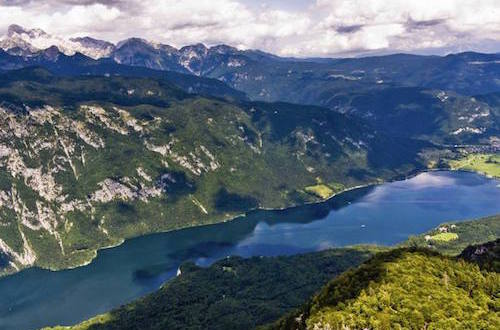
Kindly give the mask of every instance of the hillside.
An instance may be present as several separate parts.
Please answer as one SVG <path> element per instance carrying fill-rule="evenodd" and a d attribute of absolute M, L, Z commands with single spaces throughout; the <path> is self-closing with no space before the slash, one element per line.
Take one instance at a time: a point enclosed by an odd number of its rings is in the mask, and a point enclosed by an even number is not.
<path fill-rule="evenodd" d="M 488 103 L 474 98 L 448 91 L 425 89 L 418 87 L 389 87 L 385 86 L 368 90 L 354 91 L 346 90 L 332 95 L 324 105 L 337 111 L 357 116 L 373 124 L 375 128 L 395 136 L 417 138 L 440 144 L 489 144 L 491 138 L 497 137 L 500 133 L 500 108 L 497 104 L 492 102 Z"/>
<path fill-rule="evenodd" d="M 488 217 L 469 221 L 451 222 L 444 223 L 429 232 L 416 236 L 412 236 L 401 246 L 412 247 L 429 248 L 445 255 L 455 256 L 460 254 L 468 246 L 485 243 L 489 241 L 493 241 L 500 237 L 500 215 L 496 215 Z"/>
<path fill-rule="evenodd" d="M 301 255 L 271 258 L 269 257 L 245 259 L 234 257 L 220 261 L 207 268 L 200 268 L 191 264 L 186 264 L 181 267 L 181 275 L 168 282 L 158 291 L 141 299 L 68 329 L 78 330 L 119 329 L 200 329 L 204 328 L 217 329 L 250 329 L 274 321 L 298 307 L 331 279 L 351 267 L 355 267 L 378 252 L 387 251 L 387 248 L 362 246 L 355 248 L 336 249 Z M 462 250 L 461 246 L 469 247 L 458 257 L 489 265 L 498 261 L 498 254 L 484 253 L 493 249 L 479 249 L 472 244 L 483 244 L 489 240 L 494 240 L 500 237 L 500 215 L 481 219 L 456 223 L 456 228 L 460 238 L 455 242 L 446 242 L 431 246 L 435 251 L 459 254 Z M 434 234 L 435 230 L 411 239 L 403 245 L 419 246 L 420 252 L 428 244 L 423 237 Z M 425 249 L 425 255 L 446 259 Z M 438 228 L 450 225 L 442 224 Z"/>
<path fill-rule="evenodd" d="M 147 78 L 105 77 L 88 76 L 67 78 L 53 76 L 49 72 L 36 68 L 0 75 L 0 216 L 2 228 L 0 232 L 0 251 L 5 264 L 0 273 L 12 272 L 33 265 L 53 269 L 72 267 L 91 261 L 98 248 L 117 244 L 129 237 L 226 220 L 257 207 L 276 208 L 320 200 L 328 196 L 317 196 L 305 188 L 320 183 L 329 187 L 330 195 L 352 186 L 382 181 L 407 174 L 425 166 L 418 153 L 428 144 L 405 139 L 392 138 L 351 117 L 322 108 L 278 103 L 237 102 L 187 93 L 167 80 Z"/>
<path fill-rule="evenodd" d="M 477 265 L 443 256 L 427 250 L 413 249 L 397 249 L 392 251 L 380 253 L 358 268 L 347 272 L 331 281 L 307 304 L 298 312 L 270 327 L 276 329 L 391 329 L 395 328 L 412 329 L 497 329 L 500 325 L 500 319 L 497 308 L 500 285 L 500 275 L 495 272 L 481 271 Z"/>
<path fill-rule="evenodd" d="M 495 66 L 467 64 L 476 59 L 481 59 L 486 55 L 480 54 L 467 55 L 455 55 L 460 65 L 456 69 L 463 73 L 468 82 L 454 86 L 450 86 L 426 82 L 407 81 L 407 68 L 430 62 L 446 74 L 455 75 L 446 58 L 397 55 L 383 57 L 312 62 L 279 58 L 266 54 L 257 55 L 251 51 L 242 52 L 226 46 L 206 50 L 206 55 L 200 45 L 189 50 L 199 58 L 191 72 L 180 64 L 180 55 L 157 55 L 161 50 L 153 49 L 139 40 L 131 40 L 115 51 L 122 54 L 114 58 L 92 59 L 78 53 L 69 56 L 59 52 L 57 48 L 40 51 L 27 57 L 15 56 L 0 50 L 0 69 L 9 70 L 32 66 L 41 66 L 60 76 L 73 77 L 93 75 L 108 76 L 148 77 L 165 80 L 190 93 L 241 100 L 251 99 L 270 102 L 281 101 L 321 106 L 338 112 L 351 114 L 365 120 L 386 134 L 399 137 L 421 139 L 441 144 L 491 144 L 490 138 L 498 136 L 500 129 L 498 122 L 500 107 L 498 103 L 498 88 L 494 88 L 490 75 L 496 70 Z M 463 88 L 469 88 L 476 92 L 476 84 L 492 84 L 492 89 L 481 90 L 482 95 L 475 97 L 464 94 Z M 157 65 L 166 61 L 172 65 Z M 419 75 L 422 70 L 415 70 Z"/>

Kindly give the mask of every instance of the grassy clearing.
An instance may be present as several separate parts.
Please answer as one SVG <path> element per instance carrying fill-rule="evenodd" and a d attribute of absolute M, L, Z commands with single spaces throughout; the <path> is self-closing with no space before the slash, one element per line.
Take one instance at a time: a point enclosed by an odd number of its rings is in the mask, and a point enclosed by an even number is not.
<path fill-rule="evenodd" d="M 428 232 L 415 236 L 410 236 L 408 240 L 402 244 L 403 246 L 420 247 L 427 247 L 446 255 L 456 256 L 462 252 L 467 246 L 472 245 L 483 244 L 489 241 L 493 241 L 500 237 L 500 215 L 497 215 L 474 220 L 449 223 L 444 223 Z M 448 234 L 456 235 L 456 239 L 449 240 L 437 239 L 435 237 L 452 237 Z M 446 228 L 447 230 L 444 234 L 439 228 Z M 444 236 L 438 235 L 447 234 Z"/>
<path fill-rule="evenodd" d="M 500 178 L 500 154 L 470 154 L 465 157 L 461 159 L 457 160 L 451 160 L 449 163 L 450 167 L 455 170 L 466 170 L 478 172 L 496 178 Z"/>
<path fill-rule="evenodd" d="M 440 233 L 430 237 L 430 239 L 434 241 L 447 242 L 451 241 L 456 240 L 459 238 L 458 234 L 454 233 Z"/>
<path fill-rule="evenodd" d="M 326 199 L 331 197 L 335 194 L 344 191 L 346 187 L 341 183 L 336 182 L 325 184 L 321 177 L 316 177 L 316 185 L 308 186 L 304 188 L 304 191 L 322 199 Z"/>
<path fill-rule="evenodd" d="M 326 199 L 333 195 L 334 191 L 328 186 L 324 184 L 317 184 L 319 185 L 309 186 L 305 188 L 305 191 L 323 199 Z"/>

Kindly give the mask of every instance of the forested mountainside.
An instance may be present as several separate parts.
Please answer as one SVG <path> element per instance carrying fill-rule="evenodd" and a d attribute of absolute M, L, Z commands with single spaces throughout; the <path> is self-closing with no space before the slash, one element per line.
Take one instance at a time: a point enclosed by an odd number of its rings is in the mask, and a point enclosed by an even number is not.
<path fill-rule="evenodd" d="M 119 243 L 126 237 L 221 221 L 257 207 L 275 208 L 319 200 L 315 193 L 305 187 L 320 185 L 328 187 L 328 192 L 323 198 L 349 187 L 385 180 L 409 173 L 425 165 L 419 154 L 428 143 L 390 137 L 351 117 L 322 108 L 281 103 L 234 102 L 187 93 L 167 79 L 107 77 L 57 77 L 37 68 L 8 73 L 0 77 L 0 168 L 0 207 L 2 226 L 0 245 L 4 261 L 3 273 L 34 265 L 54 269 L 76 266 L 89 261 L 99 248 Z"/>
<path fill-rule="evenodd" d="M 465 96 L 449 91 L 423 89 L 419 87 L 380 87 L 367 91 L 340 91 L 331 97 L 325 105 L 342 113 L 347 113 L 364 119 L 378 129 L 394 136 L 417 138 L 440 144 L 490 144 L 497 139 L 500 133 L 500 104 L 488 96 L 478 98 Z"/>
<path fill-rule="evenodd" d="M 296 313 L 270 327 L 272 329 L 381 329 L 402 328 L 459 329 L 497 329 L 500 325 L 500 318 L 498 314 L 498 292 L 500 284 L 500 274 L 493 271 L 481 270 L 477 264 L 468 262 L 461 258 L 457 259 L 443 256 L 427 250 L 411 249 L 398 249 L 380 253 L 358 268 L 346 272 L 330 282 L 304 306 Z"/>
<path fill-rule="evenodd" d="M 115 61 L 110 58 L 92 59 L 78 53 L 69 57 L 53 47 L 27 56 L 15 56 L 0 50 L 0 69 L 7 70 L 35 65 L 43 67 L 58 75 L 71 76 L 92 75 L 111 76 L 115 75 L 159 78 L 170 81 L 187 92 L 243 100 L 248 99 L 269 101 L 281 101 L 322 106 L 343 113 L 350 113 L 372 123 L 374 127 L 394 136 L 417 138 L 445 144 L 491 144 L 491 139 L 499 135 L 498 117 L 500 110 L 497 94 L 500 90 L 500 86 L 494 76 L 500 65 L 496 64 L 495 55 L 471 54 L 460 54 L 453 57 L 458 66 L 451 65 L 445 58 L 398 55 L 384 57 L 312 62 L 284 59 L 264 54 L 258 56 L 250 52 L 237 51 L 229 47 L 213 49 L 215 60 L 210 50 L 199 56 L 201 63 L 217 61 L 217 69 L 196 76 L 175 67 L 157 67 L 152 60 Z M 460 73 L 461 79 L 468 79 L 457 86 L 441 86 L 432 82 L 417 83 L 398 79 L 399 75 L 408 77 L 406 69 L 418 66 L 414 62 L 424 65 L 422 75 L 431 75 L 434 71 L 452 75 Z M 481 90 L 482 95 L 472 97 L 461 89 L 473 89 L 482 84 L 491 84 L 490 88 Z M 145 58 L 137 44 L 130 57 Z M 234 57 L 245 57 L 241 65 L 236 65 Z M 427 61 L 436 66 L 430 74 Z M 455 82 L 459 77 L 449 77 Z"/>
<path fill-rule="evenodd" d="M 353 248 L 334 249 L 301 255 L 282 257 L 271 257 L 245 259 L 234 257 L 218 261 L 208 268 L 203 268 L 187 263 L 180 267 L 181 274 L 167 283 L 156 292 L 136 301 L 68 329 L 81 330 L 135 329 L 251 329 L 270 323 L 296 309 L 331 279 L 346 271 L 340 278 L 348 279 L 351 274 L 366 270 L 373 275 L 385 266 L 400 263 L 399 267 L 407 267 L 409 260 L 399 260 L 404 256 L 411 259 L 415 257 L 415 263 L 409 270 L 414 270 L 415 283 L 419 283 L 419 277 L 428 275 L 424 269 L 434 262 L 444 264 L 450 272 L 468 269 L 464 274 L 464 281 L 476 280 L 471 275 L 484 279 L 477 269 L 438 254 L 442 252 L 469 261 L 477 262 L 485 268 L 490 269 L 499 262 L 498 243 L 485 243 L 500 238 L 500 215 L 470 221 L 445 223 L 431 231 L 413 238 L 402 244 L 406 248 L 397 248 L 395 252 L 385 253 L 389 248 L 369 246 Z M 304 311 L 298 311 L 274 326 L 293 328 L 295 317 Z M 447 232 L 456 234 L 456 238 L 443 241 L 439 235 L 443 232 L 441 228 L 447 228 Z M 348 268 L 355 267 L 378 253 L 379 255 L 357 270 L 347 272 Z M 368 283 L 361 281 L 353 285 L 352 296 L 356 296 L 357 285 L 361 288 Z M 434 283 L 425 281 L 422 290 L 434 290 Z M 375 263 L 380 268 L 372 269 Z M 495 279 L 490 274 L 488 279 Z M 400 304 L 405 305 L 406 299 Z M 450 287 L 455 283 L 449 282 Z"/>

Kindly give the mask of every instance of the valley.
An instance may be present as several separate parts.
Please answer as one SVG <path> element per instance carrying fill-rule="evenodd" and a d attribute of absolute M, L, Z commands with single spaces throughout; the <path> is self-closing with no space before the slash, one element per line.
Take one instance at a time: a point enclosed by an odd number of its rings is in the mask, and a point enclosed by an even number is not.
<path fill-rule="evenodd" d="M 0 330 L 28 330 L 52 327 L 59 329 L 311 329 L 468 328 L 498 329 L 498 252 L 500 201 L 500 53 L 463 52 L 440 55 L 391 54 L 344 58 L 296 57 L 280 56 L 238 45 L 196 43 L 178 46 L 122 34 L 112 42 L 81 35 L 61 36 L 12 24 L 0 39 Z M 361 27 L 344 27 L 349 35 L 365 29 Z"/>

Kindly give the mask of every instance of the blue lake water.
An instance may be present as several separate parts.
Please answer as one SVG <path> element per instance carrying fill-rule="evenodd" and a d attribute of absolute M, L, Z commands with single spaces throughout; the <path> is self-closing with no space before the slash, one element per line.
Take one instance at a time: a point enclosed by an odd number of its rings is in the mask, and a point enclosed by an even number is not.
<path fill-rule="evenodd" d="M 190 260 L 202 265 L 208 265 L 213 261 L 229 255 L 251 256 L 258 255 L 268 256 L 299 253 L 362 243 L 392 245 L 405 240 L 409 235 L 420 234 L 446 221 L 468 219 L 500 213 L 500 190 L 498 181 L 471 173 L 443 171 L 424 173 L 410 179 L 346 192 L 324 203 L 298 207 L 280 211 L 256 211 L 230 222 L 146 236 L 126 241 L 122 246 L 98 252 L 98 257 L 90 265 L 71 270 L 56 272 L 32 268 L 0 280 L 0 329 L 11 330 L 35 329 L 49 325 L 70 325 L 125 303 L 154 290 L 174 275 L 180 263 Z"/>

